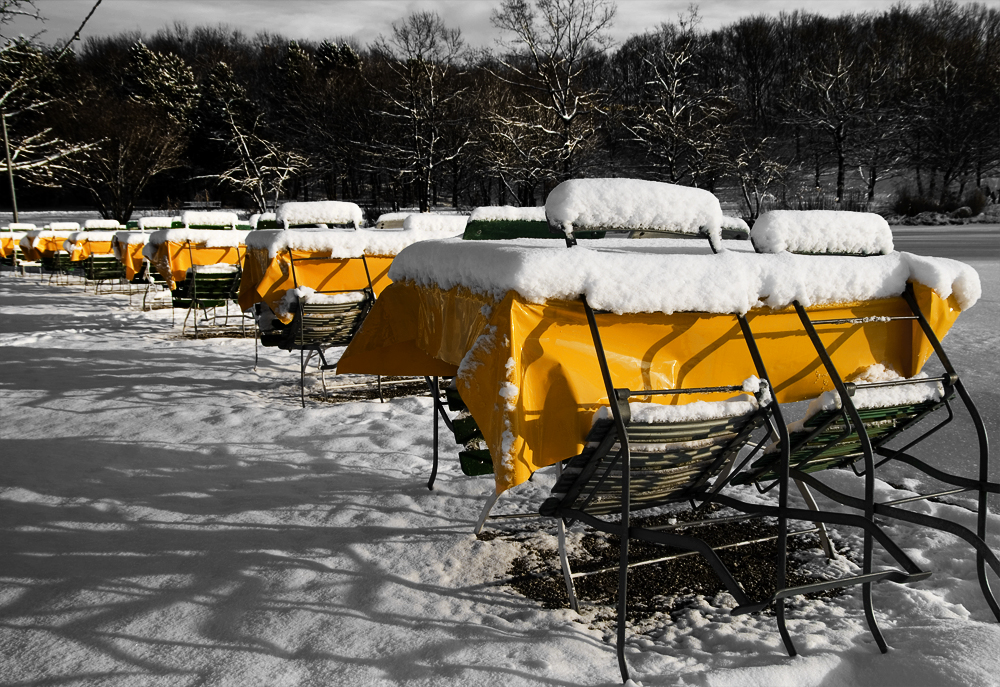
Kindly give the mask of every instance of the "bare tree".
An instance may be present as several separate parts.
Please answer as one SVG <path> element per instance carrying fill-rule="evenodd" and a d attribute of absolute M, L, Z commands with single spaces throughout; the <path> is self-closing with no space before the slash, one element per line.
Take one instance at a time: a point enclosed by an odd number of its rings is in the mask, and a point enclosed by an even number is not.
<path fill-rule="evenodd" d="M 376 113 L 387 122 L 388 138 L 378 141 L 376 153 L 385 168 L 394 169 L 401 178 L 414 181 L 420 211 L 426 211 L 435 199 L 434 189 L 442 169 L 461 155 L 471 140 L 462 117 L 462 101 L 468 91 L 463 78 L 466 49 L 459 30 L 447 28 L 438 14 L 429 12 L 418 12 L 393 25 L 391 35 L 377 40 L 373 46 L 380 74 L 369 72 L 369 83 L 380 97 L 382 108 Z"/>
<path fill-rule="evenodd" d="M 509 131 L 541 134 L 550 141 L 548 150 L 538 150 L 535 154 L 545 158 L 554 157 L 561 168 L 561 178 L 568 178 L 576 172 L 576 159 L 584 147 L 593 140 L 598 128 L 597 117 L 605 93 L 598 82 L 587 78 L 591 69 L 597 64 L 612 43 L 607 31 L 611 27 L 617 8 L 611 0 L 535 0 L 533 5 L 526 0 L 502 0 L 500 7 L 492 13 L 492 21 L 495 27 L 514 36 L 499 42 L 507 51 L 499 60 L 503 68 L 498 75 L 523 93 L 532 107 L 519 109 L 504 124 Z"/>

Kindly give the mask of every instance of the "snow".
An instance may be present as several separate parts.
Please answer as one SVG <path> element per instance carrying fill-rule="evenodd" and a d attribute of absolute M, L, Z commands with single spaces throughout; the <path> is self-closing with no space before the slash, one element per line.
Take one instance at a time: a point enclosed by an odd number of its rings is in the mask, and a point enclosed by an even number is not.
<path fill-rule="evenodd" d="M 128 244 L 146 244 L 149 240 L 150 234 L 143 231 L 120 231 L 114 233 L 119 243 Z"/>
<path fill-rule="evenodd" d="M 71 228 L 65 229 L 45 229 L 39 230 L 37 229 L 26 232 L 19 242 L 20 247 L 25 250 L 32 249 L 38 246 L 40 239 L 47 238 L 61 238 L 66 239 L 73 233 L 79 231 L 81 227 L 76 223 L 71 223 L 53 223 L 57 224 L 75 225 L 75 229 Z"/>
<path fill-rule="evenodd" d="M 675 405 L 668 405 L 644 402 L 629 402 L 631 422 L 645 424 L 660 424 L 704 421 L 746 415 L 757 410 L 757 403 L 753 396 L 741 394 L 735 398 L 724 401 L 697 401 Z M 613 418 L 610 407 L 603 406 L 594 414 L 593 421 L 605 420 Z"/>
<path fill-rule="evenodd" d="M 181 216 L 181 221 L 185 227 L 200 226 L 223 227 L 231 227 L 235 228 L 239 221 L 237 214 L 233 212 L 217 211 L 184 211 Z"/>
<path fill-rule="evenodd" d="M 945 298 L 954 293 L 962 310 L 972 307 L 982 294 L 978 273 L 966 264 L 954 260 L 894 252 L 884 256 L 856 257 L 812 256 L 787 253 L 763 254 L 726 249 L 727 245 L 747 243 L 742 241 L 721 242 L 723 249 L 718 255 L 677 253 L 678 241 L 610 239 L 569 247 L 541 239 L 522 239 L 506 241 L 437 240 L 415 244 L 398 255 L 388 274 L 393 281 L 408 281 L 449 289 L 460 285 L 499 300 L 512 289 L 533 304 L 552 299 L 575 299 L 584 293 L 593 308 L 619 313 L 698 311 L 718 313 L 745 313 L 756 307 L 784 308 L 797 299 L 803 306 L 860 301 L 900 295 L 909 279 L 925 284 Z M 709 251 L 707 245 L 699 244 L 702 251 Z"/>
<path fill-rule="evenodd" d="M 249 219 L 249 225 L 254 229 L 256 229 L 261 221 L 276 221 L 277 218 L 276 213 L 270 212 L 263 213 L 252 214 Z"/>
<path fill-rule="evenodd" d="M 305 303 L 329 305 L 334 305 L 352 303 L 358 303 L 366 299 L 367 295 L 364 291 L 356 291 L 332 293 L 317 293 L 312 287 L 302 286 L 285 292 L 277 307 L 277 316 L 283 317 L 297 312 L 297 304 L 300 299 Z"/>
<path fill-rule="evenodd" d="M 81 228 L 78 222 L 52 222 L 45 226 L 47 230 L 54 232 L 79 231 Z"/>
<path fill-rule="evenodd" d="M 287 202 L 279 207 L 276 214 L 276 219 L 286 228 L 295 225 L 326 224 L 350 224 L 357 228 L 363 223 L 363 212 L 357 204 L 349 202 L 337 201 L 317 201 L 315 202 Z"/>
<path fill-rule="evenodd" d="M 211 265 L 193 265 L 188 271 L 200 274 L 229 274 L 236 273 L 239 268 L 237 265 L 225 264 L 215 264 Z"/>
<path fill-rule="evenodd" d="M 609 179 L 576 179 L 563 182 L 549 194 L 545 207 L 546 215 L 550 224 L 568 232 L 592 229 L 650 231 L 695 234 L 704 233 L 718 240 L 723 217 L 718 199 L 711 193 L 705 190 L 652 181 L 613 178 Z"/>
<path fill-rule="evenodd" d="M 111 231 L 104 231 L 86 230 L 72 233 L 67 237 L 66 242 L 72 244 L 85 241 L 92 241 L 97 242 L 110 241 L 116 236 L 117 232 Z"/>
<path fill-rule="evenodd" d="M 379 229 L 399 229 L 403 227 L 403 221 L 414 212 L 391 212 L 380 214 L 374 226 Z"/>
<path fill-rule="evenodd" d="M 943 397 L 944 389 L 941 382 L 928 379 L 927 383 L 880 387 L 872 387 L 858 386 L 851 400 L 857 409 L 883 408 L 900 405 L 915 404 L 930 400 L 937 401 Z M 904 379 L 896 371 L 881 364 L 876 364 L 846 381 L 860 385 L 880 382 L 897 381 Z M 835 390 L 825 392 L 817 398 L 812 400 L 806 410 L 803 421 L 823 411 L 833 410 L 842 408 L 842 402 L 839 393 Z M 925 373 L 921 373 L 912 379 L 924 379 L 928 377 Z"/>
<path fill-rule="evenodd" d="M 417 242 L 441 238 L 441 231 L 420 229 L 401 230 L 341 229 L 300 228 L 283 230 L 257 230 L 249 234 L 246 240 L 247 247 L 268 251 L 269 257 L 273 258 L 281 251 L 289 249 L 329 254 L 329 257 L 342 259 L 359 258 L 364 255 L 377 256 L 395 256 L 405 248 Z"/>
<path fill-rule="evenodd" d="M 750 229 L 746 222 L 741 218 L 729 216 L 723 216 L 721 224 L 721 229 L 740 233 L 749 238 L 750 233 Z"/>
<path fill-rule="evenodd" d="M 469 219 L 470 222 L 477 221 L 546 221 L 546 211 L 544 206 L 534 207 L 492 206 L 483 206 L 474 209 Z"/>
<path fill-rule="evenodd" d="M 171 229 L 174 219 L 173 217 L 151 217 L 140 217 L 138 220 L 138 225 L 141 230 L 152 229 Z"/>
<path fill-rule="evenodd" d="M 29 231 L 34 230 L 37 228 L 35 224 L 27 223 L 14 223 L 12 222 L 5 227 L 3 231 Z"/>
<path fill-rule="evenodd" d="M 122 228 L 122 225 L 117 220 L 111 219 L 89 219 L 84 222 L 84 230 L 115 229 Z"/>
<path fill-rule="evenodd" d="M 403 229 L 409 231 L 425 232 L 427 234 L 437 234 L 439 238 L 447 236 L 459 236 L 464 232 L 469 216 L 465 215 L 451 215 L 431 213 L 414 213 L 407 216 L 403 222 Z"/>
<path fill-rule="evenodd" d="M 150 259 L 154 256 L 158 246 L 169 242 L 182 243 L 189 241 L 193 244 L 209 248 L 230 247 L 244 246 L 247 237 L 251 232 L 240 230 L 208 230 L 186 229 L 162 229 L 150 233 L 147 245 L 143 252 L 144 256 Z"/>
<path fill-rule="evenodd" d="M 4 362 L 0 499 L 3 563 L 0 569 L 0 659 L 5 683 L 134 687 L 188 685 L 431 685 L 445 687 L 618 684 L 612 607 L 584 603 L 582 613 L 547 608 L 504 585 L 528 541 L 555 551 L 554 527 L 532 533 L 533 520 L 502 523 L 520 535 L 478 540 L 471 531 L 494 480 L 467 478 L 459 472 L 456 446 L 442 436 L 440 469 L 434 491 L 425 488 L 432 458 L 432 403 L 426 396 L 327 405 L 319 401 L 319 375 L 307 374 L 308 408 L 298 406 L 298 356 L 263 347 L 254 372 L 254 339 L 182 339 L 168 309 L 142 313 L 122 294 L 93 295 L 80 286 L 51 285 L 5 271 L 0 279 L 0 347 Z M 857 590 L 830 599 L 793 599 L 786 615 L 800 656 L 786 657 L 770 614 L 730 616 L 730 596 L 698 597 L 673 614 L 659 613 L 630 627 L 625 653 L 637 685 L 849 687 L 963 687 L 995 684 L 1000 673 L 1000 630 L 980 594 L 970 549 L 952 536 L 885 519 L 884 530 L 933 576 L 914 585 L 875 584 L 874 611 L 892 649 L 881 655 L 868 635 Z M 987 287 L 980 306 L 961 316 L 944 343 L 994 433 L 998 426 L 1000 269 L 996 260 L 975 261 Z M 499 507 L 536 508 L 553 484 L 545 471 L 505 495 Z M 967 499 L 947 497 L 909 507 L 975 528 Z M 879 499 L 912 496 L 912 478 L 875 482 Z M 857 496 L 861 483 L 850 471 L 829 471 L 822 479 Z M 851 530 L 834 527 L 835 541 L 861 551 L 862 538 Z M 964 445 L 949 433 L 942 456 L 956 460 Z M 577 553 L 582 531 L 576 524 L 568 536 Z M 996 533 L 1000 518 L 991 514 L 988 527 Z M 888 562 L 876 545 L 876 566 Z M 857 570 L 843 557 L 834 565 Z"/>
<path fill-rule="evenodd" d="M 751 239 L 759 251 L 772 252 L 786 251 L 817 254 L 887 254 L 893 251 L 892 231 L 885 219 L 874 213 L 820 210 L 796 211 L 781 210 L 764 213 L 758 218 L 751 232 Z"/>

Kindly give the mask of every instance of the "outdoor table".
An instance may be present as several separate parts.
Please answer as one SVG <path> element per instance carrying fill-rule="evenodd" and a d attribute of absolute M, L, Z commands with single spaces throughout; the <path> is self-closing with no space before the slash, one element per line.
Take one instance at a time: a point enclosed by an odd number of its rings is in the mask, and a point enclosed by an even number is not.
<path fill-rule="evenodd" d="M 112 243 L 112 249 L 114 256 L 125 266 L 126 280 L 131 282 L 141 271 L 145 259 L 142 253 L 149 239 L 150 234 L 142 231 L 120 231 L 115 233 Z"/>
<path fill-rule="evenodd" d="M 963 309 L 979 298 L 978 274 L 959 262 L 900 253 L 869 257 L 812 256 L 724 250 L 712 256 L 706 243 L 688 240 L 608 240 L 570 247 L 548 240 L 486 241 L 430 241 L 410 246 L 398 256 L 388 276 L 395 282 L 385 289 L 339 362 L 338 372 L 367 374 L 456 376 L 457 390 L 482 431 L 493 459 L 497 493 L 525 481 L 535 470 L 581 453 L 596 409 L 609 403 L 580 294 L 593 306 L 615 385 L 634 389 L 727 386 L 756 374 L 735 313 L 746 313 L 779 403 L 815 397 L 833 387 L 790 304 L 796 300 L 824 319 L 871 318 L 852 327 L 817 327 L 838 368 L 861 371 L 879 362 L 908 377 L 917 374 L 933 351 L 912 321 L 882 322 L 881 317 L 911 314 L 901 295 L 912 281 L 918 303 L 939 337 L 943 337 Z M 889 349 L 891 328 L 910 328 L 914 347 Z M 672 402 L 661 396 L 635 399 Z"/>
<path fill-rule="evenodd" d="M 63 249 L 70 254 L 70 262 L 79 262 L 84 261 L 93 255 L 101 256 L 113 254 L 112 242 L 116 232 L 102 231 L 82 231 L 70 234 L 64 242 Z"/>
<path fill-rule="evenodd" d="M 185 279 L 189 269 L 194 265 L 242 264 L 245 253 L 244 242 L 249 232 L 234 229 L 206 230 L 182 229 L 166 229 L 152 232 L 142 254 L 163 277 L 171 289 L 175 289 L 177 283 Z"/>
<path fill-rule="evenodd" d="M 19 245 L 24 255 L 25 260 L 36 261 L 44 257 L 52 257 L 64 249 L 64 243 L 70 235 L 79 231 L 78 225 L 76 228 L 63 230 L 59 229 L 54 230 L 48 229 L 28 231 L 20 241 Z"/>
<path fill-rule="evenodd" d="M 416 242 L 460 233 L 462 229 L 449 227 L 445 229 L 405 229 L 389 230 L 304 228 L 281 230 L 258 230 L 247 236 L 246 257 L 240 286 L 239 303 L 244 312 L 257 303 L 265 303 L 283 323 L 290 323 L 293 315 L 283 303 L 286 293 L 297 288 L 305 287 L 321 292 L 359 291 L 369 287 L 369 281 L 376 297 L 391 283 L 388 273 L 395 256 L 404 248 Z"/>
<path fill-rule="evenodd" d="M 6 232 L 0 232 L 0 258 L 6 258 L 11 257 L 15 248 L 25 236 L 24 232 Z"/>

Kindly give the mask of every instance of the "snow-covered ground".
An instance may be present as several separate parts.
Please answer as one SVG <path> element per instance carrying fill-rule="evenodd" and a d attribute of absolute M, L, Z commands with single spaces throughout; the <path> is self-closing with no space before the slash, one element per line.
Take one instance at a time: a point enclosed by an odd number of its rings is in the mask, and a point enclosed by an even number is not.
<path fill-rule="evenodd" d="M 297 356 L 267 349 L 254 372 L 252 339 L 189 340 L 170 327 L 170 310 L 144 313 L 129 307 L 126 296 L 86 294 L 80 286 L 50 286 L 6 271 L 0 278 L 0 682 L 12 685 L 605 685 L 619 682 L 608 608 L 549 610 L 502 584 L 523 545 L 508 537 L 479 541 L 471 529 L 493 480 L 465 478 L 458 469 L 455 446 L 445 441 L 442 469 L 434 492 L 425 487 L 431 461 L 431 399 L 410 396 L 389 401 L 298 405 Z M 631 634 L 627 654 L 634 678 L 645 685 L 808 686 L 857 685 L 956 686 L 998 684 L 1000 632 L 979 592 L 968 549 L 948 536 L 897 523 L 886 529 L 921 564 L 935 571 L 928 580 L 911 586 L 876 585 L 875 606 L 891 652 L 880 655 L 865 627 L 859 597 L 852 591 L 830 600 L 793 602 L 788 625 L 802 655 L 787 658 L 769 615 L 730 617 L 731 597 L 701 598 L 677 614 L 642 621 L 646 635 Z M 944 341 L 978 401 L 994 437 L 1000 436 L 1000 371 L 1000 270 L 995 260 L 971 262 L 983 278 L 983 297 Z M 926 503 L 922 510 L 972 525 L 973 516 L 958 504 Z M 970 440 L 941 441 L 941 460 L 962 462 Z M 843 473 L 828 478 L 848 489 L 856 482 Z M 523 491 L 537 497 L 547 482 L 541 478 Z M 844 531 L 839 540 L 857 546 L 857 535 Z M 554 546 L 554 536 L 537 535 L 536 544 Z"/>

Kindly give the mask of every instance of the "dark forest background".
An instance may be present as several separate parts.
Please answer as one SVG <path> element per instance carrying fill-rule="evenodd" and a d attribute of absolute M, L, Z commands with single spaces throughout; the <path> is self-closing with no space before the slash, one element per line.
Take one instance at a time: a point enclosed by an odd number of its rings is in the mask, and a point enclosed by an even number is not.
<path fill-rule="evenodd" d="M 123 222 L 139 208 L 176 209 L 185 201 L 218 201 L 224 206 L 263 211 L 286 199 L 357 201 L 372 219 L 383 211 L 415 207 L 541 204 L 553 186 L 570 177 L 618 176 L 660 180 L 710 189 L 748 220 L 775 207 L 865 209 L 902 214 L 985 207 L 1000 175 L 1000 8 L 944 1 L 830 18 L 803 12 L 744 18 L 713 32 L 701 29 L 696 10 L 615 46 L 606 36 L 617 8 L 607 0 L 501 0 L 492 14 L 498 45 L 493 50 L 471 50 L 441 16 L 423 12 L 399 18 L 391 33 L 364 46 L 334 37 L 317 44 L 266 33 L 250 36 L 222 27 L 173 26 L 149 35 L 128 34 L 89 39 L 68 52 L 24 38 L 7 41 L 0 56 L 0 102 L 9 130 L 19 201 L 24 206 L 89 205 Z"/>

